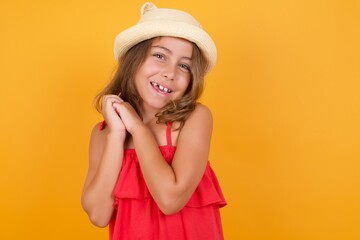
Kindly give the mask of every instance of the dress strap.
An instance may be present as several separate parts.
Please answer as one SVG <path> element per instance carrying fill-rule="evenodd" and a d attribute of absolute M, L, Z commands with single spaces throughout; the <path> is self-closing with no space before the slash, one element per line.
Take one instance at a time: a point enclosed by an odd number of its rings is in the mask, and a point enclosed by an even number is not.
<path fill-rule="evenodd" d="M 173 122 L 169 122 L 167 126 L 166 134 L 167 140 L 167 144 L 168 146 L 172 146 L 171 131 Z"/>
<path fill-rule="evenodd" d="M 99 129 L 100 131 L 104 130 L 107 124 L 105 120 L 102 120 L 104 121 L 100 124 Z"/>

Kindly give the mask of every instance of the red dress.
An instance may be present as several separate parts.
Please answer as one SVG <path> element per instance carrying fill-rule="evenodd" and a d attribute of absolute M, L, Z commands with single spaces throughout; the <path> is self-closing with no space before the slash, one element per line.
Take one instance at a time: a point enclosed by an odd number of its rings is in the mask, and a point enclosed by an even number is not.
<path fill-rule="evenodd" d="M 224 207 L 226 203 L 215 175 L 208 162 L 205 172 L 198 186 L 186 205 L 180 212 L 170 215 L 163 214 L 151 196 L 142 175 L 135 149 L 125 149 L 122 168 L 114 191 L 115 200 L 114 205 L 114 214 L 109 223 L 109 232 L 110 240 L 139 240 L 137 239 L 149 240 L 223 240 L 223 235 L 219 208 Z M 167 140 L 167 145 L 159 147 L 164 158 L 170 165 L 177 147 L 172 146 L 171 135 L 171 123 L 166 130 Z"/>

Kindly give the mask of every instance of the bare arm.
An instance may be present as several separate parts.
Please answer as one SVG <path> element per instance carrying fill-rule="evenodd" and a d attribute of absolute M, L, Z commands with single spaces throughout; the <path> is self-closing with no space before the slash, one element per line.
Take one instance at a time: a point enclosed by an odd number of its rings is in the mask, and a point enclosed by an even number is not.
<path fill-rule="evenodd" d="M 160 152 L 156 141 L 150 130 L 143 124 L 138 122 L 134 127 L 127 130 L 132 134 L 135 147 L 144 178 L 151 194 L 161 210 L 166 214 L 171 214 L 175 213 L 183 208 L 200 182 L 207 164 L 209 152 L 212 129 L 212 117 L 210 112 L 204 105 L 198 105 L 186 122 L 179 135 L 177 143 L 177 149 L 171 165 L 165 162 Z M 126 118 L 124 122 L 126 126 Z"/>
<path fill-rule="evenodd" d="M 113 191 L 115 187 L 122 164 L 123 152 L 123 148 L 126 135 L 126 131 L 118 115 L 112 107 L 112 99 L 108 99 L 104 104 L 104 112 L 103 114 L 109 126 L 102 131 L 99 130 L 99 123 L 94 127 L 91 136 L 89 148 L 89 167 L 83 190 L 81 201 L 83 207 L 93 224 L 100 227 L 105 227 L 111 218 L 113 213 L 113 204 L 114 202 Z"/>

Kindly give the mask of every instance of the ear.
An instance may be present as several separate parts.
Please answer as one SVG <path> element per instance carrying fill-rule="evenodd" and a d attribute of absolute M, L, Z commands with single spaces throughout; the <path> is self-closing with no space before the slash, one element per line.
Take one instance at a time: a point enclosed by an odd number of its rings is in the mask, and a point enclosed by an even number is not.
<path fill-rule="evenodd" d="M 150 2 L 147 2 L 143 4 L 141 8 L 141 16 L 148 12 L 149 11 L 154 10 L 152 9 L 157 9 L 157 6 L 154 4 Z"/>

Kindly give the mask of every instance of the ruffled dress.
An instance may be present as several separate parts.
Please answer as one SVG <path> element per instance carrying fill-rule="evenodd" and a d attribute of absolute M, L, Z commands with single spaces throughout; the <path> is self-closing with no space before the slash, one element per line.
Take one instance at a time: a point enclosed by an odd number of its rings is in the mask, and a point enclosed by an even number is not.
<path fill-rule="evenodd" d="M 172 215 L 167 215 L 163 214 L 152 197 L 147 187 L 143 177 L 136 153 L 135 149 L 125 149 L 122 168 L 114 191 L 115 202 L 114 203 L 114 213 L 109 223 L 109 234 L 110 240 L 189 240 L 224 240 L 220 215 L 220 208 L 227 205 L 217 179 L 208 161 L 203 177 L 198 186 L 191 197 L 188 202 L 182 210 Z M 166 131 L 167 145 L 159 147 L 165 161 L 170 164 L 176 151 L 176 147 L 172 145 L 171 136 L 171 124 L 169 124 Z"/>

